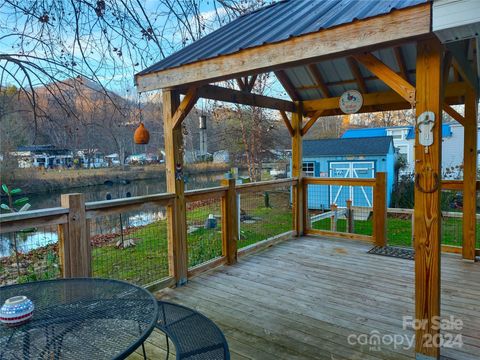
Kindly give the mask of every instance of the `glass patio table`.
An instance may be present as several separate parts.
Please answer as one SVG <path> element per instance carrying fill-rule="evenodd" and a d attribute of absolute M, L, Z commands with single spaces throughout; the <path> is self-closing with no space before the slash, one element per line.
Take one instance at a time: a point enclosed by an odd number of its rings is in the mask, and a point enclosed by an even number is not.
<path fill-rule="evenodd" d="M 20 295 L 26 296 L 33 301 L 35 308 L 32 319 L 28 323 L 15 327 L 9 327 L 0 323 L 0 359 L 123 359 L 137 349 L 153 331 L 158 318 L 158 305 L 152 294 L 143 288 L 122 281 L 90 278 L 43 281 L 0 287 L 0 306 L 8 298 Z"/>

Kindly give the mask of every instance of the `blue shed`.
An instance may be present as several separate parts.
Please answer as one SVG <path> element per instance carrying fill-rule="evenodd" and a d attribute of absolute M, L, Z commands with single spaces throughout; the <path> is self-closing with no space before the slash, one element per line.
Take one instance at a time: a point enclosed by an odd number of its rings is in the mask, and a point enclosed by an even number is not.
<path fill-rule="evenodd" d="M 389 204 L 394 181 L 395 150 L 393 144 L 392 136 L 377 136 L 375 137 L 303 140 L 303 171 L 306 176 L 317 177 L 348 178 L 374 178 L 377 172 L 387 172 L 387 203 Z M 373 193 L 371 187 L 357 187 L 310 185 L 308 191 L 308 209 L 327 209 L 334 203 L 342 207 L 346 200 L 352 200 L 352 206 L 371 207 L 373 203 Z"/>

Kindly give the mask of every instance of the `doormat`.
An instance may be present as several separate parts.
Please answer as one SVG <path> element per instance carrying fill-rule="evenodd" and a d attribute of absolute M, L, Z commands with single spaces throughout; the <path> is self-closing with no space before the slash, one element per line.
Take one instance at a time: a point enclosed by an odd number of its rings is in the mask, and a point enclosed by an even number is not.
<path fill-rule="evenodd" d="M 413 249 L 407 248 L 388 246 L 375 246 L 366 253 L 372 254 L 391 257 L 403 259 L 414 260 L 415 252 Z"/>

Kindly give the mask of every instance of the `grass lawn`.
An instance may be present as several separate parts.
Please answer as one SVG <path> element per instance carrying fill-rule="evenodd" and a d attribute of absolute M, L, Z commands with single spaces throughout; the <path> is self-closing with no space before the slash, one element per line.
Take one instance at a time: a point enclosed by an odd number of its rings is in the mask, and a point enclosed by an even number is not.
<path fill-rule="evenodd" d="M 117 237 L 109 245 L 93 248 L 92 254 L 93 262 L 93 276 L 120 279 L 143 285 L 168 276 L 167 221 L 161 220 L 150 224 L 126 235 L 124 239 L 134 239 L 136 245 L 125 249 L 117 249 L 114 244 L 121 238 Z M 241 237 L 237 246 L 241 248 L 292 229 L 292 213 L 289 204 L 289 193 L 275 193 L 270 195 L 270 208 L 265 208 L 263 193 L 242 197 L 242 210 L 254 220 L 240 223 Z M 209 214 L 221 215 L 220 200 L 207 203 L 196 202 L 187 205 L 187 219 L 188 231 L 187 238 L 189 268 L 220 256 L 222 252 L 222 245 L 221 220 L 217 217 L 217 227 L 213 229 L 205 229 L 204 224 Z"/>
<path fill-rule="evenodd" d="M 394 217 L 387 217 L 387 245 L 411 247 L 411 239 L 412 223 L 410 219 L 405 219 Z M 444 218 L 442 221 L 442 244 L 460 246 L 462 245 L 462 218 Z M 372 220 L 363 221 L 355 220 L 355 233 L 365 235 L 372 235 Z M 324 219 L 313 224 L 313 229 L 330 230 L 330 219 Z M 337 222 L 337 230 L 342 232 L 346 231 L 346 219 L 339 219 Z M 480 224 L 477 224 L 477 248 L 480 247 Z"/>

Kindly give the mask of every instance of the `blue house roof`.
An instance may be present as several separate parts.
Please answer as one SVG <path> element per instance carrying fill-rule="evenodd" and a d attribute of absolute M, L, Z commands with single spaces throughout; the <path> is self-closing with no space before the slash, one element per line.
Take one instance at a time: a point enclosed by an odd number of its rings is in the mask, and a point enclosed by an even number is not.
<path fill-rule="evenodd" d="M 341 137 L 342 138 L 361 138 L 372 137 L 387 136 L 387 129 L 393 129 L 398 128 L 396 129 L 404 128 L 408 129 L 408 131 L 406 139 L 414 139 L 415 137 L 414 126 L 396 126 L 394 127 L 382 127 L 370 128 L 350 129 L 345 131 Z M 449 124 L 442 124 L 442 137 L 448 137 L 452 136 L 452 132 L 451 128 Z"/>
<path fill-rule="evenodd" d="M 348 138 L 330 139 L 308 140 L 303 140 L 303 158 L 309 158 L 327 156 L 350 156 L 373 155 L 387 155 L 393 148 L 393 138 L 390 136 L 380 136 L 376 137 Z"/>

